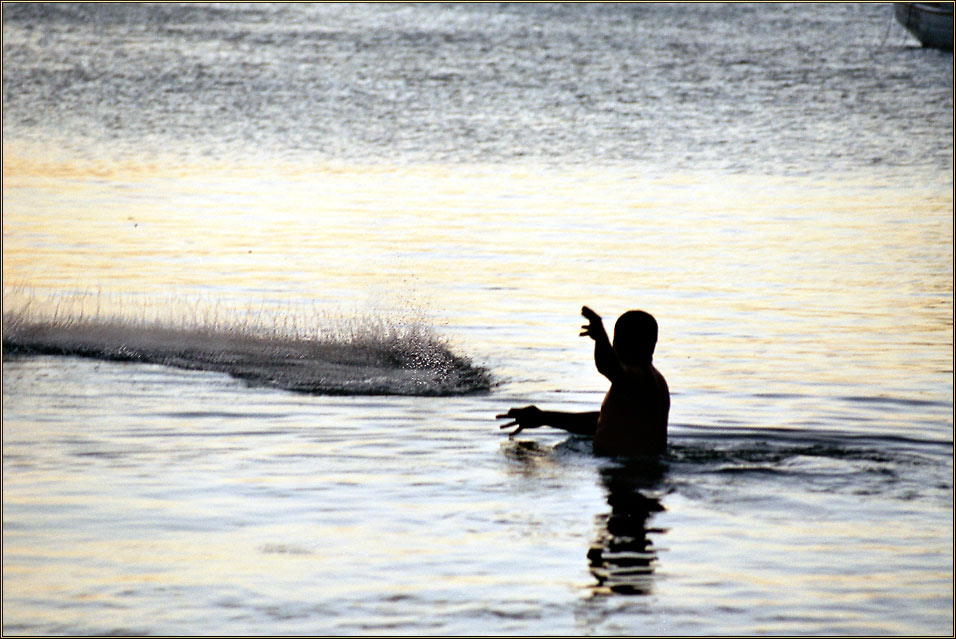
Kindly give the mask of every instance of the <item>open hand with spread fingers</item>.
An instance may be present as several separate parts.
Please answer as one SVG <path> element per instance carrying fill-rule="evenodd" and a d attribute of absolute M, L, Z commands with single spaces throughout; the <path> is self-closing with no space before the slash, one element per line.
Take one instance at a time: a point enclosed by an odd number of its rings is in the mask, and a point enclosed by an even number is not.
<path fill-rule="evenodd" d="M 497 415 L 496 419 L 511 419 L 512 421 L 500 426 L 500 429 L 504 429 L 514 426 L 518 426 L 513 432 L 509 433 L 509 437 L 513 436 L 524 429 L 537 428 L 544 425 L 544 416 L 541 410 L 533 405 L 521 408 L 512 408 L 507 413 Z"/>
<path fill-rule="evenodd" d="M 581 331 L 580 336 L 587 336 L 595 339 L 601 334 L 605 333 L 601 317 L 587 306 L 583 306 L 581 313 L 588 321 L 588 324 L 583 325 Z"/>

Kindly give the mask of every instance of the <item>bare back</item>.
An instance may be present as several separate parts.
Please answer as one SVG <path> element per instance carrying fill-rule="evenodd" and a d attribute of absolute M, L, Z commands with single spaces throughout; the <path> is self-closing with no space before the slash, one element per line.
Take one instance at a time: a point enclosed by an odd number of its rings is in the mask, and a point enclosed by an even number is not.
<path fill-rule="evenodd" d="M 602 403 L 594 438 L 595 453 L 616 456 L 653 455 L 662 453 L 666 450 L 667 434 L 667 424 L 670 405 L 669 390 L 665 379 L 651 363 L 640 365 L 622 365 L 622 373 L 614 380 Z"/>

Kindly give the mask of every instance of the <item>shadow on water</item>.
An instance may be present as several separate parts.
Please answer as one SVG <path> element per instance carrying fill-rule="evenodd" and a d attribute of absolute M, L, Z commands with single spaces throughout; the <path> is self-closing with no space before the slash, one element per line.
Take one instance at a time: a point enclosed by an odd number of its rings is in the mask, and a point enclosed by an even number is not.
<path fill-rule="evenodd" d="M 600 468 L 601 479 L 606 491 L 610 512 L 596 516 L 598 534 L 587 553 L 590 571 L 597 581 L 594 594 L 645 595 L 651 593 L 657 553 L 651 536 L 665 533 L 665 529 L 648 526 L 654 514 L 665 510 L 659 499 L 653 495 L 659 487 L 666 471 L 666 466 L 655 458 L 642 458 Z"/>

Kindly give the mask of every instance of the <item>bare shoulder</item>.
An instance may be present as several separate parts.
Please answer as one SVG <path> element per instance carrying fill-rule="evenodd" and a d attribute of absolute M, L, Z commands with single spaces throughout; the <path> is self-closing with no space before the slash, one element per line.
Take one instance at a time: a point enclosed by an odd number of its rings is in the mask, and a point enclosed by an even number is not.
<path fill-rule="evenodd" d="M 661 372 L 657 368 L 652 366 L 651 368 L 653 372 L 654 377 L 658 382 L 664 389 L 664 390 L 668 390 L 668 385 L 665 378 Z"/>

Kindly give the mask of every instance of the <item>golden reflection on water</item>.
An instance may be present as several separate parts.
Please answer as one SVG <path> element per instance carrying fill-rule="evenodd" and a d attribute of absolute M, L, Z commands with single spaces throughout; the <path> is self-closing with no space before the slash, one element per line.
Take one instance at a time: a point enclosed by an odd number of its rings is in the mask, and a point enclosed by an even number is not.
<path fill-rule="evenodd" d="M 451 271 L 460 278 L 477 265 L 495 270 L 495 260 L 505 257 L 513 277 L 549 278 L 555 273 L 591 276 L 590 263 L 603 262 L 600 276 L 636 275 L 635 266 L 658 273 L 659 286 L 681 285 L 683 275 L 712 293 L 769 280 L 797 293 L 817 282 L 823 265 L 834 283 L 851 285 L 896 273 L 896 268 L 881 273 L 878 266 L 892 261 L 905 268 L 913 262 L 951 258 L 952 194 L 763 178 L 675 176 L 666 181 L 647 180 L 624 169 L 539 170 L 504 167 L 259 166 L 253 167 L 124 165 L 107 167 L 30 161 L 4 154 L 4 285 L 82 285 L 138 290 L 137 286 L 208 284 L 253 288 L 260 284 L 282 285 L 284 279 L 321 281 L 322 276 L 345 272 L 357 280 L 382 278 L 384 272 L 416 272 L 415 264 L 438 262 L 445 268 L 427 275 Z M 873 250 L 891 250 L 876 260 Z"/>
<path fill-rule="evenodd" d="M 583 302 L 612 315 L 637 305 L 651 309 L 665 322 L 667 337 L 660 347 L 672 374 L 692 374 L 688 359 L 712 380 L 739 369 L 741 362 L 804 354 L 803 369 L 823 384 L 884 367 L 926 368 L 926 361 L 908 364 L 914 343 L 952 345 L 952 189 L 947 185 L 900 187 L 845 180 L 688 174 L 649 179 L 630 166 L 565 169 L 523 166 L 377 166 L 293 164 L 180 164 L 160 158 L 140 164 L 79 163 L 62 159 L 31 160 L 12 152 L 3 154 L 3 278 L 5 311 L 29 300 L 34 311 L 49 313 L 57 305 L 90 312 L 139 313 L 151 306 L 174 317 L 201 306 L 228 309 L 362 306 L 383 298 L 398 306 L 419 295 L 452 326 L 489 326 L 525 317 L 542 326 L 539 337 L 543 346 L 567 344 L 568 326 L 553 326 L 554 315 L 573 317 Z M 709 357 L 696 346 L 719 339 L 718 357 Z M 951 355 L 936 356 L 936 370 L 951 365 Z M 848 352 L 863 359 L 853 363 L 836 354 Z"/>
<path fill-rule="evenodd" d="M 172 318 L 260 308 L 334 308 L 384 297 L 392 304 L 423 300 L 472 346 L 515 361 L 532 351 L 535 360 L 509 363 L 522 391 L 605 388 L 590 366 L 589 345 L 576 341 L 579 305 L 587 302 L 609 318 L 634 305 L 652 310 L 663 326 L 657 358 L 675 392 L 674 425 L 845 426 L 839 403 L 825 392 L 877 397 L 895 385 L 906 387 L 897 397 L 945 400 L 952 367 L 952 191 L 930 187 L 903 188 L 822 180 L 690 175 L 651 180 L 628 168 L 577 169 L 477 166 L 220 166 L 35 164 L 5 155 L 3 173 L 3 311 L 31 304 L 36 313 L 154 313 Z M 385 594 L 500 587 L 508 571 L 446 574 L 435 568 L 452 556 L 479 566 L 490 548 L 505 547 L 516 529 L 532 537 L 548 527 L 540 512 L 513 513 L 493 495 L 453 506 L 466 522 L 485 513 L 497 526 L 421 534 L 422 520 L 441 520 L 447 501 L 424 513 L 375 494 L 353 518 L 354 502 L 334 521 L 322 517 L 217 531 L 215 517 L 230 505 L 200 493 L 181 505 L 172 495 L 140 500 L 106 490 L 141 522 L 160 514 L 168 520 L 163 537 L 144 541 L 140 531 L 109 530 L 85 521 L 89 536 L 63 544 L 56 530 L 4 531 L 5 568 L 25 598 L 121 603 L 133 589 L 162 601 L 202 591 L 195 584 L 255 584 L 262 575 L 294 601 L 336 597 L 380 587 Z M 724 595 L 728 605 L 818 607 L 802 598 L 826 596 L 836 607 L 859 608 L 861 581 L 895 593 L 919 580 L 946 578 L 926 563 L 946 554 L 946 548 L 912 547 L 884 572 L 872 573 L 873 556 L 865 557 L 866 576 L 834 563 L 833 540 L 850 540 L 857 553 L 889 554 L 879 540 L 897 535 L 894 521 L 862 531 L 847 520 L 806 525 L 752 520 L 735 511 L 730 522 L 670 494 L 660 519 L 663 574 L 652 590 L 661 601 L 711 601 Z M 6 507 L 77 507 L 104 490 L 58 473 L 48 483 L 69 488 L 76 501 L 45 497 L 34 504 L 4 497 Z M 309 469 L 316 487 L 376 486 L 384 475 L 372 462 L 367 470 Z M 591 513 L 584 513 L 584 532 L 545 540 L 541 549 L 564 543 L 560 557 L 588 583 L 583 538 L 590 538 Z M 360 459 L 363 451 L 389 445 L 350 433 L 348 441 L 321 444 L 330 459 Z M 224 493 L 242 495 L 283 488 L 272 476 L 242 475 Z M 88 610 L 65 607 L 43 612 L 82 629 Z M 905 407 L 894 434 L 920 425 L 919 407 Z M 106 627 L 137 627 L 119 604 Z M 758 393 L 784 394 L 799 386 L 794 398 L 759 404 Z M 566 475 L 567 465 L 535 462 L 542 474 Z M 198 609 L 229 607 L 218 589 Z M 878 405 L 879 425 L 897 426 L 888 408 Z M 69 576 L 42 569 L 49 562 L 75 567 Z M 113 513 L 115 505 L 93 498 L 93 513 Z M 361 418 L 372 424 L 383 416 L 372 406 Z M 787 561 L 799 545 L 805 569 Z M 340 557 L 361 557 L 355 575 Z M 392 567 L 391 577 L 379 582 L 381 565 Z M 766 557 L 744 556 L 757 547 L 768 550 Z M 708 407 L 710 390 L 726 395 Z M 852 419 L 870 417 L 859 405 Z"/>

